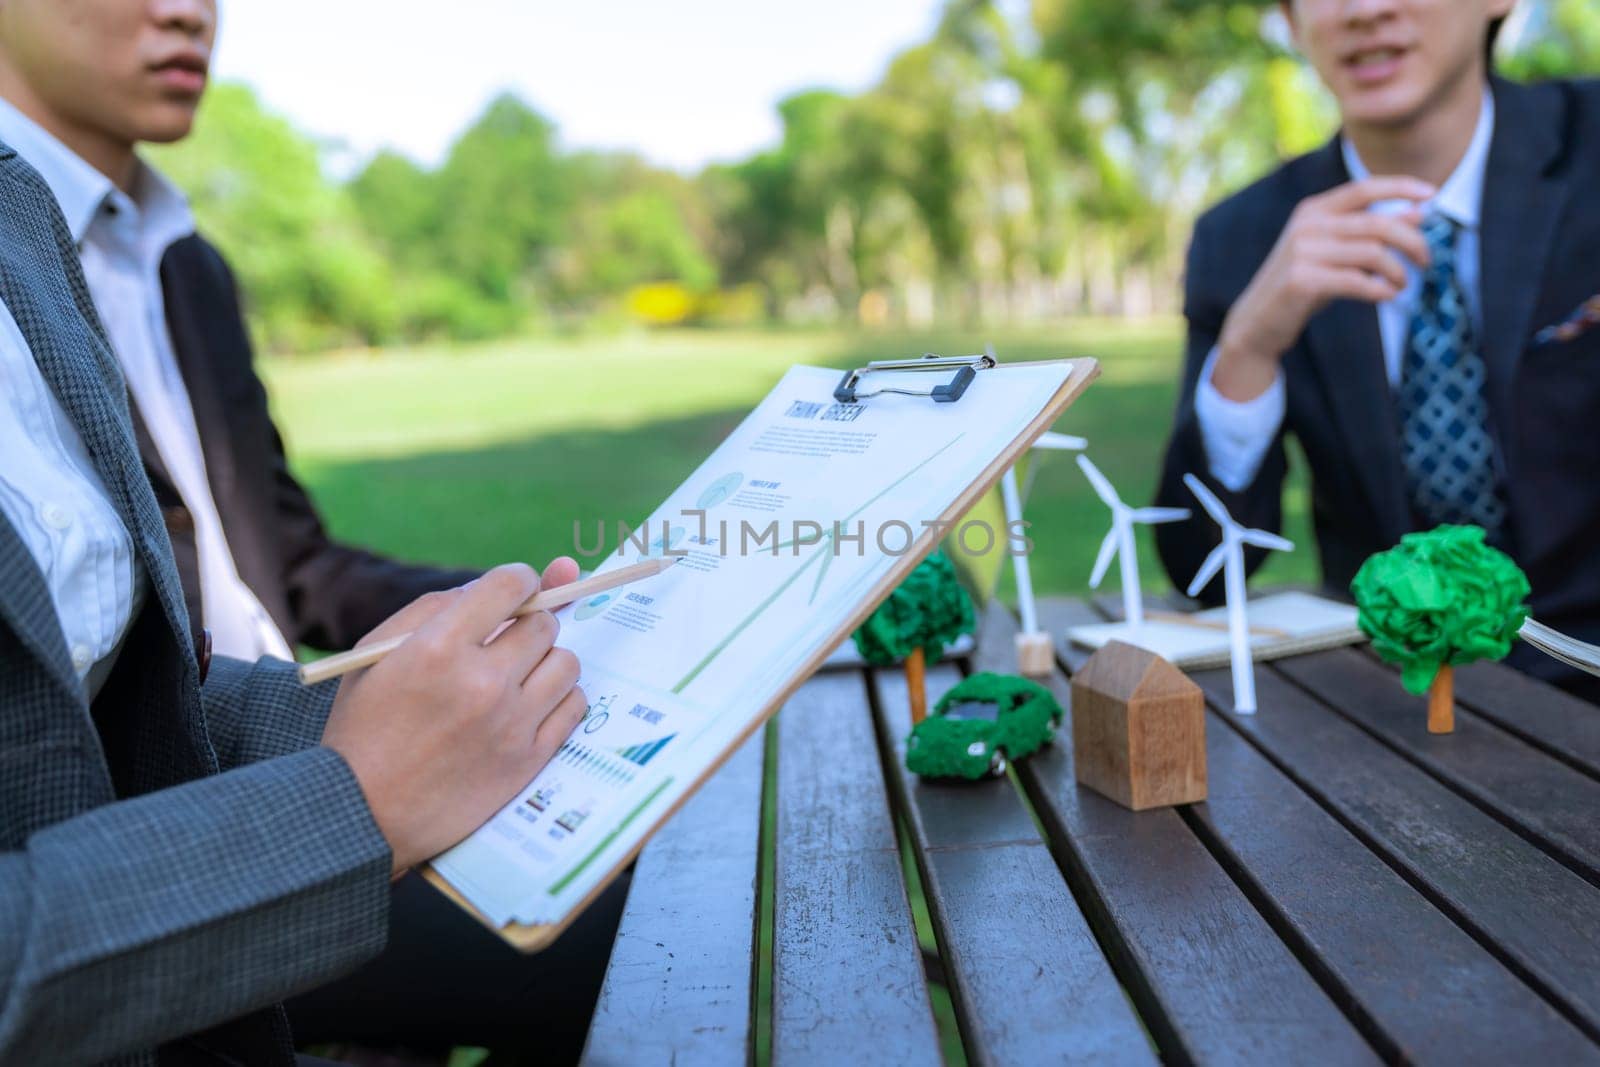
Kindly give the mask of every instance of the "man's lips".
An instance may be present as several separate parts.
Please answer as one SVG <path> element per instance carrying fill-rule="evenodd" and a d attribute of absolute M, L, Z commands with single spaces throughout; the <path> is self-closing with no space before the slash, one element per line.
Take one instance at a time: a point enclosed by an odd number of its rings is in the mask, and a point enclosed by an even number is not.
<path fill-rule="evenodd" d="M 181 54 L 151 66 L 150 70 L 160 83 L 166 88 L 185 93 L 198 94 L 204 89 L 207 78 L 207 63 L 203 57 L 193 54 Z"/>
<path fill-rule="evenodd" d="M 1347 54 L 1343 61 L 1344 68 L 1358 85 L 1365 86 L 1381 85 L 1397 75 L 1410 51 L 1407 47 L 1391 45 L 1374 45 Z"/>

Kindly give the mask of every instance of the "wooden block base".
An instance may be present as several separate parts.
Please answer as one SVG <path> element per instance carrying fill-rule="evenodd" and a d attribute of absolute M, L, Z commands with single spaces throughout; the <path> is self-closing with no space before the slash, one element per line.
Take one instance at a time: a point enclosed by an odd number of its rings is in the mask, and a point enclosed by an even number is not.
<path fill-rule="evenodd" d="M 1019 673 L 1025 676 L 1036 678 L 1048 677 L 1053 673 L 1055 666 L 1055 656 L 1054 643 L 1049 634 L 1040 632 L 1017 634 L 1015 640 Z"/>

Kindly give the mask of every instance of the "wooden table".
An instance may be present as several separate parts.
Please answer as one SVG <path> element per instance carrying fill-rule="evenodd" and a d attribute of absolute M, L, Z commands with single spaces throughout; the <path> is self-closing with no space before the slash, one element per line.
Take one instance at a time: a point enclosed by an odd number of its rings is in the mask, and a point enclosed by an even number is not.
<path fill-rule="evenodd" d="M 1459 670 L 1457 733 L 1429 736 L 1421 701 L 1404 694 L 1393 671 L 1362 650 L 1343 649 L 1258 668 L 1259 715 L 1232 715 L 1227 670 L 1195 675 L 1208 697 L 1209 801 L 1135 814 L 1074 785 L 1069 730 L 1007 778 L 973 785 L 925 783 L 904 772 L 900 749 L 909 724 L 904 678 L 896 671 L 819 673 L 642 853 L 585 1056 L 589 1064 L 744 1063 L 761 1050 L 777 1063 L 937 1063 L 946 1057 L 998 1064 L 1075 1061 L 1236 1063 L 1600 1063 L 1600 710 L 1496 665 Z M 1013 619 L 992 605 L 970 669 L 1013 670 Z M 1050 632 L 1099 616 L 1090 604 L 1058 600 L 1040 606 Z M 929 670 L 930 699 L 960 679 L 955 665 Z M 927 900 L 921 946 L 911 900 Z M 1058 657 L 1069 670 L 1082 655 L 1063 646 Z M 1065 705 L 1066 677 L 1051 682 Z"/>

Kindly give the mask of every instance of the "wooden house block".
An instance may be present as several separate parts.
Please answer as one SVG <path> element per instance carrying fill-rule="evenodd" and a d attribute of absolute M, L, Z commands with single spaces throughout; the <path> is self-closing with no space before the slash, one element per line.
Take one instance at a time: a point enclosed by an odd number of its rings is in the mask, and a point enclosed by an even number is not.
<path fill-rule="evenodd" d="M 1202 801 L 1207 792 L 1204 695 L 1198 686 L 1175 667 L 1150 651 L 1113 641 L 1094 654 L 1072 678 L 1072 731 L 1077 782 L 1135 810 Z"/>

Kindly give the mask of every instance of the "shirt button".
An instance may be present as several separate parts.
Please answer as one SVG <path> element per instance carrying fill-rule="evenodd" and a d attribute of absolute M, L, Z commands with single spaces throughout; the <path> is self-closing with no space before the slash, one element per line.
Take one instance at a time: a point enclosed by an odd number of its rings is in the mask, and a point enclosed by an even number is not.
<path fill-rule="evenodd" d="M 48 503 L 42 507 L 42 516 L 45 523 L 54 530 L 63 531 L 69 528 L 73 522 L 73 516 L 67 509 L 58 504 Z"/>
<path fill-rule="evenodd" d="M 79 674 L 86 674 L 95 662 L 92 652 L 88 646 L 83 644 L 78 644 L 71 649 L 71 656 L 74 667 Z"/>

